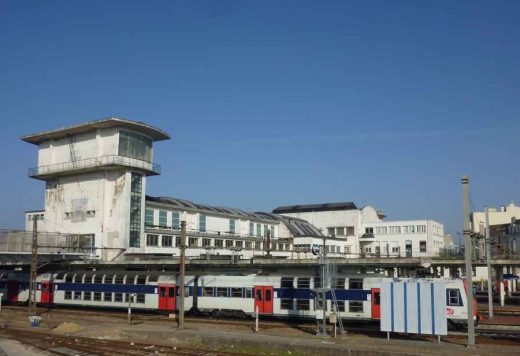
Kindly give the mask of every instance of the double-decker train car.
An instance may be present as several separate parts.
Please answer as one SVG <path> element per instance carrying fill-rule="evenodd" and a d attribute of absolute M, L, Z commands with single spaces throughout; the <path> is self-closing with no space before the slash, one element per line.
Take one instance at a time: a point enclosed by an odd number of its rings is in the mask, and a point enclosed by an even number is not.
<path fill-rule="evenodd" d="M 319 279 L 308 273 L 272 274 L 226 275 L 188 275 L 185 279 L 185 310 L 204 312 L 216 316 L 223 314 L 230 315 L 249 316 L 254 315 L 256 311 L 263 315 L 270 315 L 274 317 L 316 319 L 316 310 L 322 310 L 321 301 L 316 292 L 319 287 Z M 48 305 L 62 305 L 109 308 L 127 308 L 130 301 L 133 308 L 169 312 L 177 312 L 180 292 L 178 274 L 162 272 L 73 271 L 71 272 L 42 274 L 38 276 L 37 302 Z M 351 275 L 338 273 L 333 282 L 333 292 L 327 292 L 326 310 L 328 315 L 335 310 L 338 317 L 345 319 L 376 320 L 380 318 L 380 286 L 385 277 L 377 275 Z M 466 290 L 463 279 L 444 279 L 446 283 L 446 311 L 448 319 L 454 322 L 465 322 L 467 317 L 466 305 Z M 28 290 L 20 287 L 28 285 L 26 275 L 11 275 L 6 278 L 12 281 L 16 276 L 21 279 L 16 290 L 8 289 L 15 284 L 6 285 L 4 300 L 12 302 L 25 302 L 28 297 Z M 403 278 L 399 280 L 419 281 L 416 279 Z"/>

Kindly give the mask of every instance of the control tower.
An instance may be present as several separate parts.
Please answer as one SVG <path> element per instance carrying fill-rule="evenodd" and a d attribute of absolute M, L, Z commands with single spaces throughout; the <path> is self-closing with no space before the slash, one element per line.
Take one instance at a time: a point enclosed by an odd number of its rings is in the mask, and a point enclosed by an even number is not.
<path fill-rule="evenodd" d="M 39 216 L 44 218 L 43 224 L 39 225 L 39 229 L 76 235 L 81 244 L 95 247 L 93 255 L 109 261 L 125 251 L 139 252 L 143 247 L 146 176 L 160 175 L 160 166 L 153 162 L 153 142 L 171 138 L 166 132 L 141 122 L 132 121 L 120 118 L 111 117 L 104 119 L 24 136 L 21 140 L 38 146 L 38 166 L 29 170 L 29 177 L 45 181 L 45 210 Z"/>

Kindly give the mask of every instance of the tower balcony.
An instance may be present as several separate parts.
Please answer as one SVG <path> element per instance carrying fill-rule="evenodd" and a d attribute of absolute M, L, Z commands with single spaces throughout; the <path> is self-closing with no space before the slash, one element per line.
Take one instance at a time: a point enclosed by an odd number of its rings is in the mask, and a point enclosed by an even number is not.
<path fill-rule="evenodd" d="M 94 171 L 102 169 L 117 169 L 122 167 L 138 169 L 142 171 L 147 175 L 159 175 L 161 171 L 161 166 L 155 163 L 133 158 L 116 155 L 108 155 L 99 157 L 72 161 L 30 168 L 27 175 L 32 178 L 44 180 L 58 176 L 75 174 Z"/>

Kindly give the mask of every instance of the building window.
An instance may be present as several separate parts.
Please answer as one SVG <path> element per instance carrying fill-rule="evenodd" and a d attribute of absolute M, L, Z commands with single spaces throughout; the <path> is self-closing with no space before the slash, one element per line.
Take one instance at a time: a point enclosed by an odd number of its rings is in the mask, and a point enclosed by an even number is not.
<path fill-rule="evenodd" d="M 427 252 L 426 241 L 420 241 L 420 252 Z"/>
<path fill-rule="evenodd" d="M 426 231 L 426 226 L 424 225 L 417 225 L 417 232 L 420 233 L 425 233 Z"/>
<path fill-rule="evenodd" d="M 268 225 L 264 225 L 263 229 L 264 233 L 264 235 L 262 236 L 267 237 L 269 234 L 270 236 L 270 231 Z"/>
<path fill-rule="evenodd" d="M 296 303 L 296 309 L 299 310 L 310 310 L 310 305 L 309 300 L 304 300 L 298 299 Z"/>
<path fill-rule="evenodd" d="M 250 236 L 254 236 L 254 224 L 255 223 L 251 222 L 249 224 L 249 234 Z"/>
<path fill-rule="evenodd" d="M 236 220 L 234 219 L 230 219 L 229 222 L 229 233 L 231 234 L 235 234 L 236 230 L 235 232 L 236 225 L 235 227 L 236 223 Z"/>
<path fill-rule="evenodd" d="M 327 228 L 328 235 L 331 237 L 335 237 L 336 231 L 337 230 L 333 227 L 328 227 L 330 228 Z"/>
<path fill-rule="evenodd" d="M 365 247 L 365 252 L 367 253 L 371 253 L 371 247 Z"/>
<path fill-rule="evenodd" d="M 203 237 L 202 242 L 203 247 L 211 247 L 211 239 L 204 238 Z"/>
<path fill-rule="evenodd" d="M 365 229 L 365 233 L 368 234 L 373 234 L 374 232 L 374 228 L 372 227 L 366 227 Z"/>
<path fill-rule="evenodd" d="M 243 248 L 243 241 L 235 241 L 235 247 L 239 248 Z"/>
<path fill-rule="evenodd" d="M 245 244 L 245 249 L 251 250 L 252 248 L 252 242 L 248 241 L 246 241 Z"/>
<path fill-rule="evenodd" d="M 347 226 L 346 229 L 346 235 L 349 236 L 353 236 L 354 234 L 354 226 Z"/>
<path fill-rule="evenodd" d="M 164 247 L 172 247 L 173 241 L 173 236 L 169 235 L 162 235 L 161 240 L 162 238 L 161 245 Z"/>
<path fill-rule="evenodd" d="M 345 227 L 336 227 L 336 235 L 339 236 L 345 236 Z"/>
<path fill-rule="evenodd" d="M 281 299 L 280 305 L 280 309 L 283 310 L 292 310 L 293 308 L 293 300 L 291 299 Z"/>
<path fill-rule="evenodd" d="M 392 247 L 392 253 L 399 253 L 399 247 Z"/>
<path fill-rule="evenodd" d="M 389 233 L 392 234 L 399 234 L 401 233 L 401 229 L 400 226 L 390 226 L 389 229 Z"/>
<path fill-rule="evenodd" d="M 255 249 L 259 250 L 262 249 L 262 243 L 258 241 L 256 242 L 255 243 Z"/>
<path fill-rule="evenodd" d="M 227 248 L 228 247 L 233 247 L 233 240 L 226 240 L 225 244 Z"/>
<path fill-rule="evenodd" d="M 310 288 L 310 278 L 304 277 L 298 277 L 297 282 L 297 288 Z"/>
<path fill-rule="evenodd" d="M 147 209 L 149 208 L 145 209 L 145 226 L 154 226 L 154 210 L 152 209 Z"/>
<path fill-rule="evenodd" d="M 363 281 L 362 279 L 358 279 L 350 278 L 349 281 L 349 289 L 362 289 L 363 287 Z"/>
<path fill-rule="evenodd" d="M 261 233 L 261 224 L 256 224 L 256 235 L 257 237 L 261 237 L 262 236 Z"/>
<path fill-rule="evenodd" d="M 215 242 L 215 247 L 223 247 L 223 240 L 219 239 L 215 239 L 214 244 Z"/>
<path fill-rule="evenodd" d="M 351 246 L 346 246 L 345 245 L 344 250 L 346 254 L 350 254 L 351 252 Z"/>
<path fill-rule="evenodd" d="M 363 311 L 363 302 L 359 301 L 350 301 L 349 304 L 349 312 L 354 313 L 362 313 Z"/>
<path fill-rule="evenodd" d="M 153 234 L 147 234 L 146 237 L 147 238 L 146 240 L 147 246 L 158 246 L 159 239 L 159 235 Z"/>
<path fill-rule="evenodd" d="M 167 212 L 163 210 L 160 210 L 159 213 L 159 226 L 163 228 L 167 227 Z"/>
<path fill-rule="evenodd" d="M 189 247 L 198 247 L 198 238 L 194 237 L 190 237 L 188 243 L 189 241 Z"/>
<path fill-rule="evenodd" d="M 175 246 L 177 247 L 181 247 L 181 238 L 180 236 L 176 236 L 175 239 Z"/>
<path fill-rule="evenodd" d="M 144 161 L 151 162 L 152 146 L 152 140 L 145 136 L 132 132 L 120 130 L 119 133 L 119 148 L 118 152 L 119 156 L 121 156 L 138 159 Z"/>
<path fill-rule="evenodd" d="M 141 225 L 141 220 L 142 212 L 141 208 L 142 192 L 142 176 L 135 173 L 131 173 L 131 185 L 130 208 L 130 222 L 129 226 L 130 234 L 130 238 L 129 243 L 130 247 L 140 247 Z"/>
<path fill-rule="evenodd" d="M 206 232 L 206 215 L 202 214 L 200 214 L 199 217 L 199 231 L 202 232 Z"/>

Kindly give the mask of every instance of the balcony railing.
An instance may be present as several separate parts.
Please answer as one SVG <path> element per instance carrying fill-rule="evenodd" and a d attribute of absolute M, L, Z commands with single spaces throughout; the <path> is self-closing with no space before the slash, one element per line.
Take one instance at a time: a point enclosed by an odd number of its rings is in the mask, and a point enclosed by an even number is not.
<path fill-rule="evenodd" d="M 146 170 L 154 174 L 160 174 L 162 168 L 158 164 L 151 162 L 144 161 L 139 159 L 114 155 L 109 155 L 98 157 L 72 161 L 30 168 L 28 172 L 29 177 L 37 177 L 51 175 L 58 173 L 70 171 L 82 170 L 106 166 L 125 166 L 139 168 Z"/>

